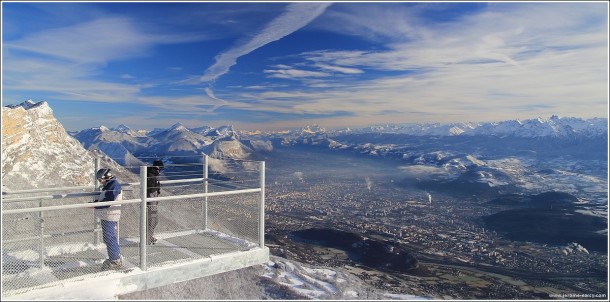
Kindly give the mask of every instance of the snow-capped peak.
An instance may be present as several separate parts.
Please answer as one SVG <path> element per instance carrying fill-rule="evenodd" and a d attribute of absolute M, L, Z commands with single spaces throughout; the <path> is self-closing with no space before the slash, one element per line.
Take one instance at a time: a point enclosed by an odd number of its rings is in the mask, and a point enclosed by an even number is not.
<path fill-rule="evenodd" d="M 30 112 L 35 112 L 36 115 L 40 117 L 46 116 L 46 117 L 54 115 L 52 110 L 46 101 L 36 102 L 30 99 L 30 100 L 25 101 L 17 105 L 8 105 L 5 107 L 12 109 L 22 108 L 27 111 Z"/>
<path fill-rule="evenodd" d="M 78 141 L 69 135 L 53 115 L 51 109 L 46 102 L 35 103 L 31 99 L 17 106 L 2 107 L 2 134 L 3 138 L 2 157 L 2 182 L 8 189 L 15 189 L 50 186 L 79 185 L 90 183 L 90 172 L 89 167 L 93 159 L 81 145 Z M 62 171 L 59 176 L 54 171 Z"/>
<path fill-rule="evenodd" d="M 237 137 L 235 130 L 233 129 L 233 125 L 226 125 L 210 130 L 207 134 L 208 136 L 223 137 Z"/>
<path fill-rule="evenodd" d="M 170 130 L 181 131 L 186 131 L 188 130 L 187 127 L 186 127 L 180 123 L 177 123 L 170 127 Z"/>
<path fill-rule="evenodd" d="M 120 132 L 129 133 L 132 131 L 129 127 L 123 124 L 120 124 L 120 125 L 116 127 L 111 129 L 112 130 Z"/>
<path fill-rule="evenodd" d="M 38 103 L 35 102 L 30 99 L 20 104 L 20 106 L 26 109 L 26 110 L 38 105 L 46 104 L 47 103 L 43 101 Z"/>
<path fill-rule="evenodd" d="M 49 106 L 47 105 L 45 101 L 42 101 L 37 103 L 30 99 L 29 99 L 17 105 L 8 105 L 9 108 L 14 109 L 20 107 L 21 107 L 27 110 L 33 107 L 45 105 Z"/>
<path fill-rule="evenodd" d="M 301 131 L 303 133 L 307 133 L 311 134 L 318 133 L 326 132 L 326 129 L 319 126 L 320 125 L 314 124 L 312 125 L 308 125 L 302 128 Z"/>

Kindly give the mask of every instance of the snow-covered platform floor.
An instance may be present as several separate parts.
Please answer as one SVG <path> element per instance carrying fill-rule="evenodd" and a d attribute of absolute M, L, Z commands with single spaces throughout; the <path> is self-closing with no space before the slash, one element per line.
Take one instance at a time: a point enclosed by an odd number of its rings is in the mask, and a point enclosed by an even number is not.
<path fill-rule="evenodd" d="M 53 246 L 48 249 L 44 268 L 36 267 L 34 259 L 21 259 L 26 266 L 20 271 L 3 271 L 2 299 L 61 299 L 80 294 L 74 291 L 92 291 L 98 286 L 106 286 L 111 280 L 117 294 L 132 292 L 216 274 L 267 262 L 269 258 L 269 250 L 246 240 L 240 239 L 215 231 L 205 230 L 156 234 L 157 244 L 146 246 L 146 270 L 140 269 L 140 247 L 138 238 L 120 238 L 120 245 L 125 268 L 119 271 L 102 271 L 101 264 L 106 257 L 106 249 L 104 244 L 95 245 L 86 244 L 76 249 L 73 244 L 69 247 Z M 16 261 L 20 253 L 6 250 L 3 246 L 3 254 L 5 269 L 7 258 Z"/>

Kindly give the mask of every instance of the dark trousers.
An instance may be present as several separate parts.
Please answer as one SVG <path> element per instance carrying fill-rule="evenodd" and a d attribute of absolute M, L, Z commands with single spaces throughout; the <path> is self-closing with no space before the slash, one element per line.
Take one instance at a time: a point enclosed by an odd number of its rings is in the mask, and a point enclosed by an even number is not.
<path fill-rule="evenodd" d="M 148 203 L 147 204 L 147 243 L 149 244 L 153 243 L 154 233 L 154 231 L 158 223 L 158 211 L 157 206 L 158 202 L 150 202 Z M 157 197 L 159 193 L 155 192 L 154 193 L 150 193 L 148 197 Z"/>

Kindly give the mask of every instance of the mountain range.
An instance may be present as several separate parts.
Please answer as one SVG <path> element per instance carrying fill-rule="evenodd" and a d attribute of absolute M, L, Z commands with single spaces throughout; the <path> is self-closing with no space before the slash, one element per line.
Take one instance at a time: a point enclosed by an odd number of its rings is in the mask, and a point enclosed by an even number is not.
<path fill-rule="evenodd" d="M 441 137 L 454 136 L 473 136 L 527 138 L 567 138 L 608 136 L 608 118 L 595 118 L 585 119 L 574 117 L 560 117 L 552 114 L 549 118 L 519 119 L 494 122 L 433 123 L 411 123 L 376 125 L 359 128 L 326 129 L 316 124 L 305 126 L 299 129 L 267 132 L 259 131 L 240 131 L 243 136 L 264 137 L 284 139 L 284 144 L 294 143 L 299 141 L 320 139 L 330 137 L 337 137 L 345 135 L 382 134 Z"/>
<path fill-rule="evenodd" d="M 213 128 L 206 126 L 190 129 L 179 123 L 177 123 L 166 129 L 157 128 L 151 131 L 135 131 L 124 125 L 120 125 L 115 128 L 110 128 L 102 126 L 71 133 L 88 150 L 99 149 L 122 165 L 131 166 L 138 166 L 144 164 L 139 158 L 148 157 L 163 157 L 174 162 L 186 161 L 191 162 L 200 160 L 202 153 L 215 158 L 224 158 L 243 159 L 247 158 L 256 151 L 270 151 L 270 143 L 257 140 L 242 140 L 232 126 L 224 126 Z"/>
<path fill-rule="evenodd" d="M 334 130 L 328 130 L 317 125 L 309 125 L 299 129 L 273 132 L 249 131 L 237 131 L 231 125 L 214 128 L 207 126 L 190 128 L 178 123 L 166 129 L 158 128 L 151 131 L 140 130 L 135 131 L 122 124 L 113 129 L 102 126 L 71 133 L 77 139 L 87 148 L 99 149 L 122 164 L 137 163 L 133 157 L 152 156 L 176 157 L 181 156 L 197 156 L 203 153 L 216 158 L 246 159 L 260 152 L 271 152 L 274 147 L 301 145 L 318 146 L 341 150 L 349 149 L 377 156 L 411 158 L 415 155 L 400 151 L 405 148 L 400 143 L 402 137 L 449 137 L 515 139 L 553 139 L 571 141 L 595 140 L 600 139 L 607 141 L 608 129 L 608 118 L 586 119 L 554 116 L 543 118 L 482 123 L 420 124 L 390 124 L 353 129 L 349 128 Z M 365 138 L 366 144 L 350 142 L 350 138 Z M 378 143 L 383 136 L 388 137 L 389 143 Z"/>
<path fill-rule="evenodd" d="M 568 137 L 579 136 L 592 137 L 607 134 L 608 126 L 608 118 L 598 118 L 584 119 L 572 117 L 561 117 L 553 115 L 548 118 L 539 117 L 534 119 L 519 120 L 519 119 L 496 122 L 486 122 L 448 123 L 444 124 L 438 123 L 389 124 L 385 125 L 379 125 L 356 129 L 349 128 L 336 130 L 329 132 L 334 135 L 343 134 L 372 133 L 386 133 L 403 134 L 419 136 L 495 136 L 502 137 L 506 136 L 534 138 L 541 137 Z"/>
<path fill-rule="evenodd" d="M 125 124 L 112 128 L 103 126 L 67 133 L 55 119 L 47 103 L 28 100 L 23 104 L 3 107 L 3 177 L 8 176 L 5 183 L 10 186 L 21 179 L 19 171 L 28 170 L 39 185 L 48 185 L 58 181 L 49 181 L 42 169 L 43 164 L 64 172 L 61 177 L 76 183 L 89 183 L 89 179 L 76 176 L 82 174 L 77 168 L 69 168 L 67 161 L 55 161 L 51 158 L 65 156 L 83 161 L 73 167 L 83 167 L 89 165 L 96 153 L 105 155 L 119 168 L 130 168 L 134 172 L 153 158 L 162 158 L 167 162 L 199 162 L 203 153 L 215 158 L 249 159 L 282 147 L 299 146 L 317 147 L 339 151 L 396 160 L 415 178 L 423 177 L 427 180 L 482 184 L 492 187 L 510 187 L 519 182 L 520 175 L 512 175 L 502 167 L 497 167 L 493 160 L 509 154 L 561 154 L 567 151 L 583 158 L 604 158 L 607 154 L 608 132 L 608 118 L 585 119 L 552 115 L 548 118 L 481 123 L 421 124 L 392 124 L 350 129 L 328 130 L 317 125 L 309 125 L 299 129 L 273 132 L 251 131 L 239 131 L 229 124 L 215 128 L 205 125 L 195 128 L 189 128 L 179 123 L 167 128 L 156 128 L 151 131 L 143 130 L 133 130 Z M 435 142 L 440 138 L 447 140 L 463 140 L 461 149 L 448 149 Z M 39 158 L 37 162 L 26 167 L 15 163 L 22 156 L 26 162 Z M 26 129 L 40 127 L 46 130 L 36 135 L 28 134 Z M 42 141 L 53 143 L 41 148 L 24 149 L 26 145 L 39 145 Z M 73 146 L 80 143 L 87 152 Z"/>

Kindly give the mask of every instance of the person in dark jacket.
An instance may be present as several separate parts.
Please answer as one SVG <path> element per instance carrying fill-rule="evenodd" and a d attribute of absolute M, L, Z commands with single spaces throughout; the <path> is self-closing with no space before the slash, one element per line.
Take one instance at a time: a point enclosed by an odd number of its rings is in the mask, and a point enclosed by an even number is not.
<path fill-rule="evenodd" d="M 147 198 L 155 197 L 159 197 L 161 191 L 160 190 L 161 184 L 159 180 L 160 171 L 164 168 L 163 162 L 159 160 L 155 160 L 151 166 L 147 167 Z M 158 201 L 147 201 L 147 244 L 151 245 L 155 244 L 157 240 L 154 236 L 154 231 L 158 223 Z"/>
<path fill-rule="evenodd" d="M 102 269 L 121 269 L 123 265 L 118 242 L 118 223 L 120 219 L 121 211 L 121 205 L 108 205 L 95 207 L 94 211 L 94 215 L 101 220 L 103 240 L 106 245 L 108 257 L 102 264 Z M 117 201 L 122 201 L 122 187 L 116 178 L 111 173 L 111 169 L 103 168 L 96 171 L 96 179 L 102 184 L 102 188 L 100 194 L 94 202 Z"/>

